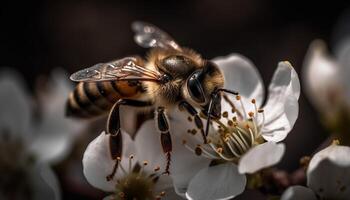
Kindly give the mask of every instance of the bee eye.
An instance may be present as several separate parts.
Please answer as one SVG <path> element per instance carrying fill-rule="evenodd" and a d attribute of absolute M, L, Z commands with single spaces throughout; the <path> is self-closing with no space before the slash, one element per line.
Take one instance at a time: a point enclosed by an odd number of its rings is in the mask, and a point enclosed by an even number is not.
<path fill-rule="evenodd" d="M 205 95 L 200 79 L 201 71 L 196 71 L 188 78 L 187 83 L 187 89 L 191 98 L 198 103 L 201 104 L 205 103 L 206 100 Z"/>
<path fill-rule="evenodd" d="M 161 82 L 165 83 L 169 82 L 172 78 L 171 76 L 167 74 L 163 74 L 161 80 Z"/>

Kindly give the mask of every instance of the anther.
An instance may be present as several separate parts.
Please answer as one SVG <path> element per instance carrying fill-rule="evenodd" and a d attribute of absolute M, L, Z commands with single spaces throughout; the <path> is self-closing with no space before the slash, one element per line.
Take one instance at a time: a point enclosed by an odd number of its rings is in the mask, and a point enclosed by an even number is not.
<path fill-rule="evenodd" d="M 191 132 L 192 135 L 194 135 L 198 132 L 197 131 L 196 129 L 192 129 Z"/>
<path fill-rule="evenodd" d="M 265 111 L 262 109 L 258 109 L 259 114 L 260 113 L 263 113 Z"/>
<path fill-rule="evenodd" d="M 187 142 L 184 138 L 182 141 L 183 146 L 184 145 L 188 143 Z"/>
<path fill-rule="evenodd" d="M 253 117 L 254 116 L 254 112 L 250 112 L 248 113 L 249 117 Z"/>
<path fill-rule="evenodd" d="M 229 126 L 233 126 L 234 124 L 235 123 L 231 120 L 227 120 L 229 121 L 227 122 Z"/>
<path fill-rule="evenodd" d="M 156 172 L 160 170 L 160 166 L 156 166 L 154 169 L 155 173 Z"/>
<path fill-rule="evenodd" d="M 202 149 L 200 145 L 197 145 L 195 149 L 195 153 L 198 157 L 199 156 L 202 154 Z"/>
<path fill-rule="evenodd" d="M 237 121 L 237 117 L 235 115 L 232 119 L 233 122 L 236 122 Z"/>
<path fill-rule="evenodd" d="M 229 117 L 228 116 L 228 112 L 226 111 L 224 112 L 223 112 L 222 116 L 225 118 Z"/>
<path fill-rule="evenodd" d="M 134 157 L 134 155 L 132 153 L 129 157 L 129 159 L 133 159 Z"/>
<path fill-rule="evenodd" d="M 163 196 L 161 197 L 165 196 L 166 192 L 164 191 L 163 190 L 160 194 L 160 196 Z"/>
<path fill-rule="evenodd" d="M 254 104 L 257 102 L 255 101 L 257 100 L 253 99 L 250 101 Z"/>
<path fill-rule="evenodd" d="M 220 154 L 222 153 L 223 149 L 220 147 L 215 150 Z"/>
<path fill-rule="evenodd" d="M 187 118 L 189 122 L 192 122 L 192 118 L 190 116 Z"/>
<path fill-rule="evenodd" d="M 121 157 L 119 157 L 115 158 L 119 161 L 121 161 Z"/>
<path fill-rule="evenodd" d="M 148 165 L 148 161 L 144 160 L 146 161 L 143 161 L 143 165 L 145 166 Z"/>
<path fill-rule="evenodd" d="M 236 97 L 236 100 L 240 100 L 241 98 L 240 94 L 239 96 L 238 94 Z"/>

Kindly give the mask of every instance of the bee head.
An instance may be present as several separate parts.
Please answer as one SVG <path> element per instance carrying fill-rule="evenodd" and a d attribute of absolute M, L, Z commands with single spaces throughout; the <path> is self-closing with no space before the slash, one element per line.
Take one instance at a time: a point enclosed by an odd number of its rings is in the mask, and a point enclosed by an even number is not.
<path fill-rule="evenodd" d="M 211 93 L 217 89 L 223 86 L 223 77 L 221 73 L 215 64 L 209 61 L 207 61 L 204 66 L 204 67 L 196 70 L 187 78 L 186 85 L 186 89 L 189 96 L 193 101 L 200 105 L 205 105 L 209 103 Z"/>

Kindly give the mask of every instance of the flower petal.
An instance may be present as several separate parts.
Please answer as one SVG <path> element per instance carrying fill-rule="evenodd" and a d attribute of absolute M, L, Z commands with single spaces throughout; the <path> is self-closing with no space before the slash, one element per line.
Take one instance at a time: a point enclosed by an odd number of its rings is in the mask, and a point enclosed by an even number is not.
<path fill-rule="evenodd" d="M 267 142 L 262 144 L 261 144 L 252 148 L 239 160 L 238 169 L 240 173 L 253 173 L 258 171 L 262 169 L 276 164 L 280 161 L 284 154 L 285 150 L 285 145 L 283 144 L 277 144 L 273 142 Z"/>
<path fill-rule="evenodd" d="M 193 200 L 202 200 L 225 199 L 231 199 L 240 194 L 244 191 L 246 183 L 246 179 L 245 175 L 238 173 L 237 166 L 232 163 L 227 163 L 221 164 L 215 166 L 207 167 L 199 171 L 192 179 L 189 184 L 188 189 L 186 193 L 186 198 Z"/>
<path fill-rule="evenodd" d="M 346 96 L 345 100 L 346 100 L 349 106 L 350 106 L 350 81 L 348 77 L 348 74 L 350 74 L 350 65 L 349 67 L 350 59 L 350 38 L 347 38 L 340 42 L 336 50 L 337 57 L 339 61 L 339 65 L 340 65 L 338 74 L 337 74 L 339 78 L 336 80 L 341 79 L 341 83 L 344 87 Z"/>
<path fill-rule="evenodd" d="M 176 191 L 181 195 L 183 195 L 191 178 L 201 169 L 209 165 L 210 160 L 203 157 L 197 156 L 184 147 L 181 140 L 190 134 L 186 133 L 189 126 L 186 122 L 178 120 L 171 120 L 170 127 L 170 132 L 172 139 L 172 145 L 171 160 L 170 171 Z M 150 166 L 154 166 L 159 165 L 164 172 L 166 163 L 165 155 L 162 154 L 163 151 L 161 145 L 160 139 L 160 135 L 156 129 L 154 120 L 149 120 L 144 123 L 140 128 L 136 135 L 135 139 L 135 143 L 138 156 L 149 161 Z"/>
<path fill-rule="evenodd" d="M 223 73 L 225 79 L 225 83 L 224 88 L 232 90 L 239 92 L 241 96 L 245 97 L 249 99 L 255 98 L 258 106 L 262 104 L 264 96 L 264 85 L 260 75 L 257 69 L 250 60 L 243 56 L 238 54 L 231 54 L 225 57 L 220 57 L 213 59 L 213 62 L 217 64 Z"/>
<path fill-rule="evenodd" d="M 316 153 L 311 160 L 308 167 L 308 171 L 311 171 L 315 169 L 323 159 L 328 159 L 336 164 L 340 166 L 349 167 L 350 167 L 350 157 L 347 155 L 350 155 L 350 147 L 340 145 L 332 144 L 326 148 Z"/>
<path fill-rule="evenodd" d="M 119 169 L 121 165 L 127 170 L 129 166 L 129 160 L 127 159 L 131 154 L 135 153 L 135 150 L 133 142 L 128 134 L 122 131 L 123 143 L 123 153 L 122 160 L 120 164 L 116 174 L 113 180 L 109 181 L 106 180 L 106 176 L 112 172 L 115 162 L 110 156 L 109 145 L 109 135 L 107 135 L 103 132 L 96 138 L 90 143 L 85 151 L 83 158 L 83 171 L 86 178 L 89 183 L 95 187 L 105 191 L 114 191 L 117 179 L 123 176 L 123 172 Z"/>
<path fill-rule="evenodd" d="M 31 100 L 25 90 L 23 82 L 20 76 L 15 72 L 9 69 L 3 69 L 0 73 L 0 129 L 1 133 L 7 132 L 13 136 L 16 136 L 29 141 L 30 135 L 31 104 Z"/>
<path fill-rule="evenodd" d="M 269 87 L 269 96 L 266 105 L 264 106 L 265 114 L 265 124 L 263 132 L 263 136 L 267 141 L 271 141 L 278 142 L 284 139 L 293 127 L 298 116 L 298 100 L 300 93 L 300 85 L 299 81 L 298 76 L 294 69 L 289 62 L 280 62 L 277 69 L 274 74 L 273 78 Z"/>
<path fill-rule="evenodd" d="M 52 129 L 54 127 L 46 127 L 46 128 L 42 130 L 37 130 L 44 132 L 39 136 L 31 143 L 29 148 L 30 152 L 34 153 L 38 160 L 42 162 L 48 162 L 51 164 L 55 164 L 63 160 L 71 150 L 72 148 L 73 139 L 65 133 L 63 133 L 58 130 Z M 50 133 L 46 135 L 45 136 L 45 132 Z M 56 133 L 56 135 L 53 134 Z"/>
<path fill-rule="evenodd" d="M 56 69 L 54 71 L 47 88 L 39 96 L 39 101 L 42 108 L 42 119 L 38 126 L 35 127 L 32 134 L 35 135 L 33 143 L 31 145 L 30 150 L 36 154 L 40 160 L 54 164 L 62 160 L 70 151 L 72 147 L 72 144 L 77 134 L 83 130 L 86 124 L 80 121 L 66 118 L 64 113 L 66 101 L 69 93 L 72 89 L 72 85 L 69 81 L 66 74 L 62 71 Z M 55 146 L 55 148 L 51 147 Z"/>
<path fill-rule="evenodd" d="M 348 155 L 350 154 L 350 147 L 344 146 L 334 145 L 330 145 L 330 146 L 322 150 L 316 154 L 314 156 L 311 160 L 307 172 L 307 183 L 309 187 L 313 189 L 316 193 L 322 197 L 329 198 L 337 198 L 341 199 L 350 196 L 350 159 Z"/>
<path fill-rule="evenodd" d="M 321 40 L 314 40 L 310 46 L 305 59 L 303 66 L 303 81 L 305 88 L 305 93 L 309 98 L 313 104 L 317 107 L 319 111 L 323 112 L 331 109 L 323 109 L 334 105 L 334 98 L 338 91 L 340 92 L 341 85 L 339 76 L 340 76 L 339 72 L 340 68 L 335 60 L 331 57 L 327 51 L 325 43 Z"/>
<path fill-rule="evenodd" d="M 282 193 L 281 200 L 298 200 L 302 199 L 307 200 L 317 200 L 317 197 L 316 197 L 314 192 L 310 189 L 306 187 L 302 186 L 291 186 L 293 187 L 289 187 L 283 194 Z"/>
<path fill-rule="evenodd" d="M 308 170 L 307 177 L 307 183 L 308 187 L 314 190 L 316 194 L 322 198 L 320 199 L 347 199 L 350 195 L 350 166 L 344 167 L 345 166 L 340 166 L 328 159 L 324 159 L 319 162 L 317 166 L 311 171 Z"/>
<path fill-rule="evenodd" d="M 30 185 L 33 189 L 33 193 L 34 197 L 33 199 L 47 199 L 60 200 L 61 198 L 59 184 L 58 180 L 56 176 L 50 167 L 44 164 L 36 164 L 31 170 L 29 174 L 28 174 L 30 181 Z"/>

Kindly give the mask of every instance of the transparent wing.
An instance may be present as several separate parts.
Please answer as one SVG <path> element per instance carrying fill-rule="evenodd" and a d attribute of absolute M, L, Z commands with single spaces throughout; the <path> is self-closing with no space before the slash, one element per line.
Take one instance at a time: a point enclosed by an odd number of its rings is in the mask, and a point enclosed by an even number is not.
<path fill-rule="evenodd" d="M 140 80 L 159 81 L 161 76 L 159 72 L 147 69 L 143 67 L 136 64 L 138 58 L 131 57 L 127 57 L 122 59 L 113 61 L 106 63 L 100 63 L 93 66 L 79 71 L 71 75 L 70 79 L 73 81 L 82 82 L 110 81 L 127 80 Z"/>
<path fill-rule="evenodd" d="M 164 49 L 169 49 L 169 48 L 181 51 L 181 47 L 166 33 L 160 29 L 153 25 L 145 22 L 134 22 L 132 25 L 132 29 L 135 33 L 134 39 L 137 44 L 145 48 L 155 47 L 166 48 Z"/>

